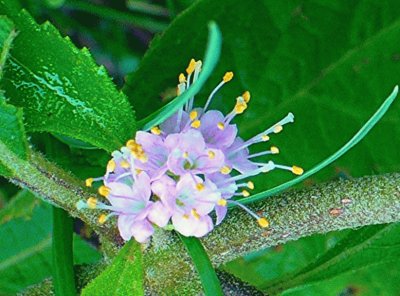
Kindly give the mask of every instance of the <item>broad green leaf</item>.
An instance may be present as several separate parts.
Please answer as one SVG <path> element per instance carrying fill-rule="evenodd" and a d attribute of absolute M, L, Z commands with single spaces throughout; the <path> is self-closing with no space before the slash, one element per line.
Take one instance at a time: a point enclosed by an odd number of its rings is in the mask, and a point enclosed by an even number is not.
<path fill-rule="evenodd" d="M 0 5 L 0 13 L 5 14 L 14 22 L 19 35 L 15 38 L 11 53 L 6 65 L 2 86 L 13 105 L 24 107 L 24 115 L 27 131 L 50 132 L 59 134 L 80 140 L 109 151 L 119 148 L 128 139 L 132 137 L 135 130 L 135 121 L 132 109 L 123 94 L 117 90 L 108 76 L 104 67 L 98 67 L 94 62 L 87 49 L 78 50 L 68 38 L 63 38 L 55 28 L 48 22 L 39 26 L 26 11 L 17 12 L 9 6 L 8 1 L 1 0 Z"/>
<path fill-rule="evenodd" d="M 307 294 L 307 286 L 315 283 L 315 289 L 319 290 L 317 282 L 321 282 L 320 286 L 324 286 L 324 281 L 339 277 L 345 280 L 345 285 L 350 284 L 352 276 L 349 272 L 364 270 L 367 275 L 369 269 L 375 270 L 397 265 L 400 252 L 399 241 L 399 224 L 367 226 L 359 230 L 352 230 L 329 234 L 325 236 L 320 235 L 302 239 L 297 242 L 292 242 L 285 245 L 265 250 L 257 254 L 250 255 L 229 264 L 224 268 L 259 288 L 273 294 L 286 291 L 288 295 L 292 295 L 289 291 L 293 291 L 293 296 L 297 295 L 295 291 L 300 290 Z M 392 279 L 388 278 L 394 285 L 396 277 L 394 274 Z M 369 289 L 368 283 L 364 282 L 365 289 Z M 342 283 L 336 290 L 345 288 Z M 326 295 L 337 295 L 333 292 Z M 309 295 L 314 295 L 309 291 Z"/>
<path fill-rule="evenodd" d="M 31 213 L 25 212 L 23 216 L 15 217 L 5 223 L 0 225 L 0 247 L 2 251 L 0 255 L 0 291 L 5 295 L 14 295 L 28 286 L 39 282 L 46 278 L 51 276 L 52 272 L 51 246 L 52 242 L 51 235 L 52 231 L 51 214 L 51 207 L 35 198 L 31 193 L 25 191 L 16 197 L 19 201 L 10 204 L 4 209 L 0 211 L 0 217 L 4 217 L 3 212 L 18 212 L 20 209 L 10 209 L 10 207 L 28 206 L 32 208 L 31 203 L 35 204 Z M 96 250 L 85 242 L 79 236 L 74 236 L 74 260 L 75 264 L 93 263 L 99 260 L 101 256 Z M 21 199 L 25 200 L 23 203 Z"/>
<path fill-rule="evenodd" d="M 194 237 L 186 237 L 182 235 L 178 235 L 185 246 L 190 256 L 199 275 L 203 288 L 205 295 L 210 296 L 214 296 L 223 295 L 219 280 L 204 248 L 199 239 Z"/>
<path fill-rule="evenodd" d="M 13 24 L 9 19 L 4 16 L 0 16 L 0 42 L 1 46 L 0 59 L 0 79 L 2 78 L 3 74 L 3 70 L 13 41 L 16 36 L 16 32 Z"/>
<path fill-rule="evenodd" d="M 24 126 L 22 121 L 23 119 L 23 114 L 21 109 L 5 103 L 0 93 L 0 142 L 4 144 L 5 149 L 7 149 L 12 152 L 17 156 L 22 159 L 26 160 L 28 157 L 28 146 L 26 138 Z M 7 163 L 0 163 L 0 175 L 7 176 L 12 176 L 12 172 L 7 169 Z"/>
<path fill-rule="evenodd" d="M 108 295 L 112 296 L 123 295 L 144 295 L 143 278 L 143 267 L 141 245 L 132 239 L 123 247 L 113 261 L 111 265 L 106 268 L 102 273 L 88 284 L 82 291 L 82 296 L 102 295 L 106 290 Z"/>
<path fill-rule="evenodd" d="M 365 0 L 328 2 L 321 0 L 305 1 L 295 0 L 287 2 L 277 1 L 202 0 L 197 2 L 177 18 L 161 37 L 156 39 L 140 65 L 139 69 L 128 78 L 124 90 L 142 117 L 163 104 L 160 94 L 177 83 L 177 75 L 182 72 L 191 57 L 199 58 L 206 36 L 205 24 L 211 19 L 219 25 L 223 38 L 223 48 L 219 64 L 203 90 L 197 97 L 197 105 L 202 106 L 210 90 L 216 86 L 225 71 L 233 70 L 236 77 L 217 94 L 211 107 L 227 112 L 233 107 L 235 98 L 246 89 L 253 94 L 248 110 L 236 119 L 241 135 L 246 139 L 272 125 L 291 111 L 296 115 L 296 122 L 286 128 L 281 134 L 272 136 L 269 143 L 254 148 L 254 153 L 275 144 L 282 152 L 270 158 L 277 163 L 302 166 L 306 171 L 339 149 L 359 128 L 379 106 L 383 97 L 399 82 L 400 64 L 398 60 L 398 40 L 400 36 L 400 18 L 397 12 L 398 4 L 395 0 L 379 2 Z M 396 147 L 400 146 L 400 138 L 393 135 L 400 133 L 396 102 L 393 107 L 366 139 L 334 165 L 337 169 L 353 176 L 394 171 L 400 169 L 400 158 Z M 286 172 L 275 172 L 255 178 L 259 189 L 269 188 L 294 177 Z M 338 172 L 331 166 L 315 177 L 320 180 L 330 178 Z"/>

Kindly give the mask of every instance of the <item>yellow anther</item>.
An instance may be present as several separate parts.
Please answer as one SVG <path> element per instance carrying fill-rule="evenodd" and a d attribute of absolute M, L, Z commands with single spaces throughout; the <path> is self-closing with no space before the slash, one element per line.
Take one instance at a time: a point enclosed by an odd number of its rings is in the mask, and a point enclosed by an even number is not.
<path fill-rule="evenodd" d="M 138 159 L 143 163 L 147 162 L 148 160 L 148 156 L 144 153 L 142 153 L 138 155 L 137 158 Z"/>
<path fill-rule="evenodd" d="M 246 103 L 248 103 L 250 100 L 251 96 L 249 91 L 245 91 L 242 95 L 243 98 Z"/>
<path fill-rule="evenodd" d="M 196 120 L 192 122 L 191 127 L 196 128 L 196 129 L 200 127 L 201 125 L 201 121 L 200 120 Z"/>
<path fill-rule="evenodd" d="M 210 150 L 209 152 L 208 150 L 208 156 L 210 159 L 214 159 L 215 157 L 215 152 L 214 152 Z"/>
<path fill-rule="evenodd" d="M 274 154 L 278 154 L 279 153 L 279 149 L 277 147 L 273 146 L 270 148 L 271 153 Z"/>
<path fill-rule="evenodd" d="M 188 158 L 189 156 L 188 152 L 184 152 L 182 155 L 183 158 Z"/>
<path fill-rule="evenodd" d="M 282 125 L 278 125 L 274 127 L 274 133 L 278 133 L 282 131 L 283 130 L 283 126 Z"/>
<path fill-rule="evenodd" d="M 230 173 L 232 169 L 228 166 L 223 166 L 220 170 L 221 173 L 226 175 Z"/>
<path fill-rule="evenodd" d="M 108 217 L 104 214 L 101 214 L 98 219 L 98 221 L 100 224 L 104 224 L 106 222 L 107 218 Z"/>
<path fill-rule="evenodd" d="M 219 122 L 217 125 L 217 126 L 220 130 L 224 130 L 225 126 L 226 125 L 222 122 Z"/>
<path fill-rule="evenodd" d="M 254 183 L 252 181 L 248 181 L 247 183 L 247 187 L 252 190 L 255 188 Z"/>
<path fill-rule="evenodd" d="M 225 83 L 231 81 L 234 75 L 234 73 L 232 72 L 226 72 L 224 76 L 223 75 L 223 80 Z"/>
<path fill-rule="evenodd" d="M 301 167 L 296 166 L 292 166 L 292 172 L 297 175 L 302 175 L 304 171 Z"/>
<path fill-rule="evenodd" d="M 246 197 L 250 196 L 250 194 L 247 190 L 243 190 L 242 193 L 243 196 Z"/>
<path fill-rule="evenodd" d="M 222 206 L 226 206 L 227 205 L 227 201 L 224 199 L 220 199 L 217 201 L 217 205 Z"/>
<path fill-rule="evenodd" d="M 116 166 L 116 164 L 114 160 L 112 159 L 108 162 L 107 167 L 108 168 L 106 168 L 108 172 L 113 172 L 115 170 Z"/>
<path fill-rule="evenodd" d="M 271 138 L 267 135 L 262 135 L 261 137 L 264 142 L 269 140 Z"/>
<path fill-rule="evenodd" d="M 151 131 L 152 134 L 156 135 L 160 135 L 161 133 L 161 129 L 158 127 L 152 127 L 150 131 Z"/>
<path fill-rule="evenodd" d="M 198 115 L 197 111 L 194 110 L 190 112 L 189 116 L 191 121 L 192 121 L 198 117 Z"/>
<path fill-rule="evenodd" d="M 189 215 L 185 214 L 182 216 L 184 219 L 189 219 Z"/>
<path fill-rule="evenodd" d="M 235 106 L 234 109 L 234 110 L 236 114 L 240 114 L 244 112 L 247 108 L 247 104 L 246 103 L 242 97 L 238 97 L 236 101 L 237 101 Z"/>
<path fill-rule="evenodd" d="M 85 180 L 85 184 L 87 187 L 91 187 L 94 181 L 94 179 L 93 178 L 89 178 Z"/>
<path fill-rule="evenodd" d="M 196 184 L 196 188 L 199 192 L 200 191 L 204 190 L 205 187 L 203 183 L 198 183 Z"/>
<path fill-rule="evenodd" d="M 196 63 L 197 62 L 193 59 L 191 59 L 189 64 L 187 68 L 186 69 L 187 74 L 189 75 L 193 73 L 195 69 Z"/>
<path fill-rule="evenodd" d="M 197 209 L 193 209 L 192 208 L 191 213 L 195 219 L 199 220 L 200 219 L 200 215 L 199 214 L 196 210 Z"/>
<path fill-rule="evenodd" d="M 89 208 L 90 209 L 95 209 L 97 204 L 97 199 L 95 197 L 91 197 L 87 200 L 87 204 Z"/>
<path fill-rule="evenodd" d="M 135 169 L 136 174 L 139 174 L 143 171 L 141 169 Z"/>
<path fill-rule="evenodd" d="M 126 144 L 126 147 L 130 149 L 132 149 L 132 148 L 137 146 L 138 145 L 135 140 L 131 139 L 132 140 L 128 140 Z"/>
<path fill-rule="evenodd" d="M 125 160 L 123 160 L 120 162 L 120 166 L 125 169 L 128 169 L 130 166 L 129 162 Z"/>
<path fill-rule="evenodd" d="M 262 217 L 261 219 L 260 217 L 257 221 L 259 225 L 263 228 L 265 228 L 269 227 L 269 222 L 266 218 Z"/>
<path fill-rule="evenodd" d="M 179 76 L 179 83 L 183 83 L 186 82 L 186 78 L 184 74 L 182 72 Z"/>
<path fill-rule="evenodd" d="M 105 197 L 107 197 L 109 194 L 111 190 L 110 188 L 103 185 L 101 186 L 100 186 L 98 190 L 99 194 Z"/>

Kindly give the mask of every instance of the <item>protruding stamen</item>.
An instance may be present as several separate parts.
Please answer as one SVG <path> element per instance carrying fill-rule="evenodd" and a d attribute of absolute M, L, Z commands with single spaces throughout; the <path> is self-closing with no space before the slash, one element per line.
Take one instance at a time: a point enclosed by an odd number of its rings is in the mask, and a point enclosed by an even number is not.
<path fill-rule="evenodd" d="M 224 76 L 223 77 L 223 82 L 226 82 L 224 83 L 231 81 L 233 79 L 234 73 L 232 72 L 226 72 Z"/>
<path fill-rule="evenodd" d="M 250 196 L 250 194 L 247 190 L 243 190 L 242 193 L 243 196 L 246 197 Z"/>
<path fill-rule="evenodd" d="M 186 78 L 184 74 L 182 73 L 180 73 L 179 78 L 179 83 L 182 84 L 180 83 L 185 83 L 186 82 Z"/>
<path fill-rule="evenodd" d="M 189 156 L 188 152 L 184 152 L 182 155 L 183 158 L 188 158 Z"/>
<path fill-rule="evenodd" d="M 220 199 L 217 201 L 217 205 L 222 206 L 226 206 L 227 205 L 227 201 L 224 199 Z"/>
<path fill-rule="evenodd" d="M 271 153 L 274 154 L 278 154 L 280 152 L 278 148 L 276 146 L 272 146 L 270 149 Z"/>
<path fill-rule="evenodd" d="M 210 150 L 208 152 L 208 156 L 210 159 L 214 159 L 215 157 L 215 152 L 214 152 Z"/>
<path fill-rule="evenodd" d="M 260 217 L 257 221 L 259 225 L 263 228 L 265 228 L 269 227 L 269 222 L 266 218 L 262 217 L 261 219 Z"/>
<path fill-rule="evenodd" d="M 217 126 L 220 130 L 224 130 L 225 128 L 225 124 L 223 122 L 219 122 L 217 125 Z"/>
<path fill-rule="evenodd" d="M 189 64 L 187 68 L 186 69 L 186 73 L 189 75 L 193 73 L 195 69 L 196 63 L 197 62 L 193 59 L 191 59 Z"/>
<path fill-rule="evenodd" d="M 236 104 L 234 108 L 235 113 L 237 114 L 241 114 L 247 109 L 247 105 L 244 99 L 242 98 L 244 97 L 238 97 L 236 100 Z"/>
<path fill-rule="evenodd" d="M 85 180 L 85 184 L 87 187 L 91 187 L 94 181 L 94 178 L 88 178 Z"/>
<path fill-rule="evenodd" d="M 189 219 L 189 215 L 185 214 L 182 216 L 184 219 Z"/>
<path fill-rule="evenodd" d="M 107 163 L 107 168 L 105 169 L 109 172 L 113 172 L 115 170 L 116 166 L 116 164 L 114 160 L 112 159 Z"/>
<path fill-rule="evenodd" d="M 200 127 L 201 125 L 201 121 L 199 120 L 195 120 L 191 123 L 191 127 L 196 128 L 196 129 Z"/>
<path fill-rule="evenodd" d="M 297 175 L 302 175 L 304 171 L 301 167 L 296 166 L 292 166 L 292 172 Z"/>
<path fill-rule="evenodd" d="M 90 197 L 87 201 L 87 205 L 89 209 L 95 209 L 97 205 L 97 199 L 94 197 Z"/>
<path fill-rule="evenodd" d="M 101 214 L 98 219 L 98 221 L 100 224 L 104 224 L 105 223 L 107 219 L 107 215 L 103 214 Z"/>
<path fill-rule="evenodd" d="M 267 141 L 271 138 L 267 135 L 262 135 L 261 137 L 262 141 L 266 142 Z"/>
<path fill-rule="evenodd" d="M 251 96 L 249 91 L 245 91 L 242 95 L 243 98 L 246 103 L 249 103 Z"/>
<path fill-rule="evenodd" d="M 194 110 L 192 111 L 191 111 L 189 116 L 191 121 L 195 120 L 198 116 L 198 112 Z"/>
<path fill-rule="evenodd" d="M 255 188 L 254 183 L 252 181 L 248 181 L 247 183 L 247 187 L 252 190 Z"/>
<path fill-rule="evenodd" d="M 159 127 L 155 126 L 156 127 L 152 127 L 150 131 L 151 131 L 152 134 L 156 135 L 160 135 L 161 133 L 161 129 Z"/>
<path fill-rule="evenodd" d="M 200 218 L 200 216 L 196 209 L 192 209 L 191 212 L 192 216 L 196 219 L 199 220 Z"/>
<path fill-rule="evenodd" d="M 229 174 L 232 170 L 230 167 L 225 165 L 226 166 L 223 166 L 220 170 L 221 173 L 225 175 Z"/>
<path fill-rule="evenodd" d="M 100 186 L 98 190 L 99 194 L 105 197 L 106 197 L 110 194 L 111 190 L 109 187 L 103 185 L 101 186 Z"/>

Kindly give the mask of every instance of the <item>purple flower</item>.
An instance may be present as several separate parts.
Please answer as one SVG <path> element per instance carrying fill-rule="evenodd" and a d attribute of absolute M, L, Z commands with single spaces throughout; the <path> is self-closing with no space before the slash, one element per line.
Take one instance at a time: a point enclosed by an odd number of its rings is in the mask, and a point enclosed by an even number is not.
<path fill-rule="evenodd" d="M 299 167 L 276 164 L 270 160 L 262 161 L 265 156 L 279 153 L 279 149 L 274 146 L 264 152 L 252 153 L 250 147 L 255 144 L 268 141 L 271 135 L 281 132 L 284 125 L 294 121 L 294 116 L 290 113 L 280 121 L 261 133 L 247 140 L 239 138 L 237 125 L 232 123 L 235 117 L 246 110 L 250 101 L 250 95 L 248 91 L 237 97 L 232 111 L 226 115 L 216 110 L 209 110 L 214 96 L 221 87 L 233 78 L 233 72 L 227 72 L 221 81 L 209 96 L 204 107 L 194 107 L 194 99 L 189 100 L 186 105 L 157 127 L 153 127 L 150 132 L 140 131 L 119 150 L 113 152 L 104 176 L 99 178 L 88 178 L 85 185 L 90 186 L 96 181 L 102 181 L 103 185 L 98 188 L 99 194 L 107 198 L 107 203 L 100 202 L 92 196 L 86 202 L 80 201 L 77 207 L 110 211 L 108 215 L 103 214 L 99 215 L 99 222 L 103 223 L 112 216 L 118 216 L 118 228 L 122 238 L 128 240 L 133 237 L 140 242 L 146 242 L 153 233 L 155 227 L 173 229 L 183 235 L 188 236 L 202 237 L 223 221 L 228 211 L 227 204 L 234 204 L 242 208 L 257 220 L 260 226 L 267 227 L 269 223 L 265 218 L 259 216 L 234 199 L 249 196 L 254 185 L 248 178 L 277 168 L 291 171 L 295 174 L 302 174 L 303 170 Z M 201 70 L 201 62 L 192 59 L 186 71 L 187 76 L 179 74 L 178 95 L 184 92 L 197 78 Z"/>

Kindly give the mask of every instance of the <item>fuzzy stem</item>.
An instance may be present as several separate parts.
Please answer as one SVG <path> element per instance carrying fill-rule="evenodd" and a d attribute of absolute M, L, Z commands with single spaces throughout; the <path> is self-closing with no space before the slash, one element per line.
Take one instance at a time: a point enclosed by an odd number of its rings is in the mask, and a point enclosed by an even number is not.
<path fill-rule="evenodd" d="M 245 254 L 313 234 L 377 224 L 400 221 L 400 174 L 386 174 L 388 175 L 375 176 L 343 181 L 343 180 L 318 185 L 299 190 L 292 190 L 280 195 L 252 205 L 252 210 L 263 213 L 270 221 L 271 226 L 268 230 L 258 227 L 257 222 L 248 215 L 239 209 L 232 210 L 222 225 L 218 227 L 208 236 L 201 240 L 206 249 L 214 266 L 218 268 L 223 264 Z M 156 294 L 161 291 L 177 291 L 182 294 L 189 293 L 197 293 L 201 288 L 197 276 L 183 247 L 175 236 L 167 235 L 163 233 L 156 233 L 153 245 L 146 250 L 144 262 L 147 268 L 147 282 L 152 292 Z M 156 266 L 164 266 L 158 270 Z"/>

